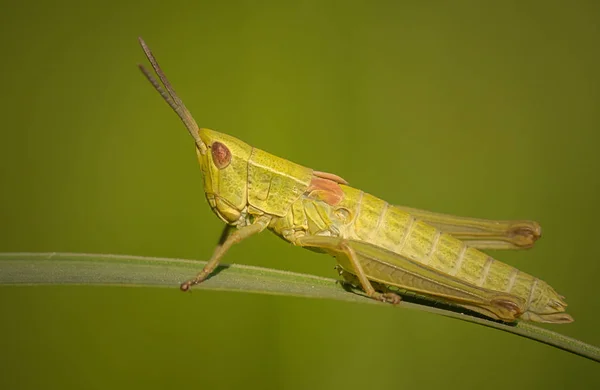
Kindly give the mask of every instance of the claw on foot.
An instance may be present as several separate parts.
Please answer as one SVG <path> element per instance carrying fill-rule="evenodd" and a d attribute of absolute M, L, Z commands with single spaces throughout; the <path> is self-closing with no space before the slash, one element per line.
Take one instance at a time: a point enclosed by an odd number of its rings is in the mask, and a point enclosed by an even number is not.
<path fill-rule="evenodd" d="M 191 279 L 185 282 L 180 285 L 180 290 L 185 292 L 190 290 L 192 286 L 194 286 L 199 284 L 205 281 L 207 277 L 207 274 L 203 273 L 201 273 L 193 279 Z"/>
<path fill-rule="evenodd" d="M 402 299 L 399 295 L 392 292 L 389 292 L 385 293 L 377 293 L 373 298 L 380 301 L 394 305 L 396 305 L 400 303 Z"/>
<path fill-rule="evenodd" d="M 180 287 L 181 291 L 187 292 L 185 291 L 190 291 L 192 286 L 195 286 L 205 280 L 196 278 L 187 281 L 181 284 Z"/>

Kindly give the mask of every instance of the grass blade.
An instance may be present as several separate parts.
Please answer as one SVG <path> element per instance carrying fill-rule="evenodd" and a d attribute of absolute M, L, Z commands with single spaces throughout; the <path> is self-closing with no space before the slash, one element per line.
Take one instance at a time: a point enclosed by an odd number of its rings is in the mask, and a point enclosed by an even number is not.
<path fill-rule="evenodd" d="M 0 285 L 57 285 L 61 284 L 82 285 L 107 285 L 161 287 L 177 288 L 179 284 L 201 269 L 205 262 L 177 259 L 114 255 L 66 253 L 0 253 Z M 332 279 L 309 275 L 264 268 L 240 265 L 221 265 L 210 279 L 195 288 L 317 298 L 376 304 L 378 303 L 363 296 L 360 291 L 354 290 L 354 294 L 347 291 Z M 400 307 L 425 311 L 497 329 L 537 341 L 595 361 L 600 363 L 600 348 L 529 323 L 506 324 L 466 314 L 450 307 L 442 308 L 418 304 L 422 299 L 406 297 L 408 301 L 401 301 Z"/>

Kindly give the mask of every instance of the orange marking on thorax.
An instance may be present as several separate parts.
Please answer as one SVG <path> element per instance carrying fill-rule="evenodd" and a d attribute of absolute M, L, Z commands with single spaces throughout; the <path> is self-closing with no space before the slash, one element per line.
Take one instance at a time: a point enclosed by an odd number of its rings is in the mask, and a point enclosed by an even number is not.
<path fill-rule="evenodd" d="M 326 179 L 336 182 L 336 183 L 348 185 L 348 182 L 344 179 L 337 175 L 330 173 L 318 171 L 313 171 L 313 175 L 319 178 Z"/>
<path fill-rule="evenodd" d="M 309 197 L 321 200 L 330 205 L 334 206 L 340 203 L 344 197 L 344 193 L 338 182 L 340 181 L 333 180 L 323 176 L 323 172 L 318 172 L 319 176 L 313 173 L 312 179 L 306 191 L 306 193 Z M 325 173 L 325 175 L 331 175 L 338 179 L 344 180 L 335 175 Z M 344 185 L 347 182 L 343 181 Z"/>

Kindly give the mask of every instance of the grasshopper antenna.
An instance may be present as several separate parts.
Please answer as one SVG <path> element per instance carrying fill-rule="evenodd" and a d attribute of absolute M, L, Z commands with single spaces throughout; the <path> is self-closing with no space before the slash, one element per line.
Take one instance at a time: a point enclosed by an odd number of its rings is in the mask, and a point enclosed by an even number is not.
<path fill-rule="evenodd" d="M 150 71 L 140 64 L 138 65 L 141 71 L 168 104 L 175 111 L 186 127 L 188 131 L 194 139 L 197 146 L 203 153 L 207 148 L 200 138 L 199 133 L 200 130 L 195 120 L 176 93 L 155 58 L 151 51 L 143 39 L 139 36 L 138 40 L 145 54 L 156 74 L 164 86 L 164 89 Z"/>

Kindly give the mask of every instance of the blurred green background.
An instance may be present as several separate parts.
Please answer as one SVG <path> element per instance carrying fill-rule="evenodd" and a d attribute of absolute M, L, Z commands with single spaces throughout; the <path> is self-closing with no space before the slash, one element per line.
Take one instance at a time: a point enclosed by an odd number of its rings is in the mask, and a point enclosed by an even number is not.
<path fill-rule="evenodd" d="M 3 2 L 0 21 L 2 56 L 2 151 L 0 155 L 1 211 L 0 251 L 52 251 L 106 253 L 208 259 L 223 226 L 206 205 L 192 141 L 180 122 L 138 71 L 136 64 L 145 60 L 136 38 L 143 35 L 200 125 L 228 133 L 262 149 L 310 167 L 339 174 L 355 186 L 394 203 L 471 216 L 505 219 L 529 218 L 541 221 L 545 235 L 533 251 L 494 253 L 496 257 L 545 280 L 566 296 L 576 323 L 550 328 L 594 344 L 600 345 L 598 225 L 600 93 L 600 3 L 592 1 L 485 2 L 309 1 L 182 2 L 174 0 L 133 2 L 101 1 Z M 404 388 L 591 388 L 600 385 L 598 364 L 516 336 L 425 313 L 376 306 L 305 299 L 203 291 L 183 296 L 174 285 L 172 290 L 105 287 L 0 287 L 0 388 L 255 388 L 259 389 Z M 334 277 L 333 258 L 294 248 L 267 232 L 232 249 L 225 260 Z"/>

